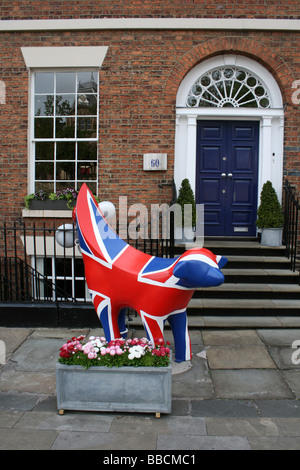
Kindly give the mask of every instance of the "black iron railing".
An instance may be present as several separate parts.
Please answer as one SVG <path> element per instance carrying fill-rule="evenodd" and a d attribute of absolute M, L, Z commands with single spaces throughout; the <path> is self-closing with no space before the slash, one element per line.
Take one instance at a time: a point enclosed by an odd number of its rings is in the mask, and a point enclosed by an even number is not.
<path fill-rule="evenodd" d="M 74 244 L 68 248 L 57 243 L 56 238 L 58 226 L 48 227 L 45 223 L 41 226 L 34 225 L 30 226 L 13 224 L 9 226 L 4 223 L 0 228 L 0 301 L 17 302 L 23 301 L 90 302 L 90 297 L 86 288 L 83 260 L 78 245 Z M 163 222 L 161 217 L 154 228 L 151 222 L 146 224 L 131 222 L 127 230 L 127 242 L 139 250 L 154 256 L 172 258 L 174 254 L 174 214 L 170 212 L 168 222 L 167 232 L 162 227 Z M 75 241 L 77 237 L 75 225 L 67 234 Z M 62 236 L 66 238 L 67 232 L 62 230 Z M 129 237 L 135 233 L 137 234 L 135 238 Z M 117 227 L 117 232 L 121 229 Z"/>
<path fill-rule="evenodd" d="M 295 187 L 292 186 L 286 178 L 284 186 L 284 224 L 283 241 L 286 247 L 286 255 L 290 262 L 291 270 L 295 271 L 297 266 L 298 256 L 297 249 L 298 251 L 298 243 L 300 234 L 299 231 L 299 201 L 296 192 Z"/>

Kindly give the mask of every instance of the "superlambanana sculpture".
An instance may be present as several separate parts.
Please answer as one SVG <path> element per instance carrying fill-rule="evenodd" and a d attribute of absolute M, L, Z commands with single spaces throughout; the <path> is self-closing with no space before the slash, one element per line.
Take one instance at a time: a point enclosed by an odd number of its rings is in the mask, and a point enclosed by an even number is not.
<path fill-rule="evenodd" d="M 227 262 L 226 258 L 218 256 L 203 248 L 190 249 L 177 258 L 170 259 L 151 256 L 136 249 L 118 237 L 109 225 L 88 187 L 84 184 L 81 188 L 77 199 L 76 212 L 77 233 L 85 267 L 86 280 L 94 306 L 103 328 L 107 341 L 121 337 L 126 332 L 125 313 L 128 307 L 133 308 L 140 316 L 149 339 L 153 342 L 157 339 L 163 339 L 165 321 L 168 320 L 174 336 L 175 352 L 175 361 L 180 362 L 191 359 L 191 349 L 186 310 L 188 304 L 196 288 L 201 287 L 217 286 L 224 282 L 224 276 L 220 270 Z"/>

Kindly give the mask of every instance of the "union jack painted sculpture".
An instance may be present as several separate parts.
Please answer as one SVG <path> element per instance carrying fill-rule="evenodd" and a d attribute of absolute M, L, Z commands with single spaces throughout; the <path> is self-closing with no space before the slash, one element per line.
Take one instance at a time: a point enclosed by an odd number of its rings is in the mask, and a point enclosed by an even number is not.
<path fill-rule="evenodd" d="M 136 249 L 120 239 L 108 224 L 88 187 L 84 184 L 80 190 L 76 206 L 76 214 L 77 230 L 80 247 L 84 262 L 87 285 L 89 289 L 95 309 L 102 325 L 107 342 L 126 334 L 125 316 L 127 307 L 133 308 L 140 316 L 149 339 L 153 342 L 157 339 L 163 339 L 164 324 L 167 319 L 174 335 L 175 354 L 175 361 L 180 362 L 191 359 L 191 345 L 188 330 L 186 308 L 196 288 L 201 287 L 217 286 L 224 282 L 224 276 L 220 270 L 227 262 L 226 258 L 217 256 L 205 249 L 190 249 L 177 258 L 170 259 L 151 256 Z"/>

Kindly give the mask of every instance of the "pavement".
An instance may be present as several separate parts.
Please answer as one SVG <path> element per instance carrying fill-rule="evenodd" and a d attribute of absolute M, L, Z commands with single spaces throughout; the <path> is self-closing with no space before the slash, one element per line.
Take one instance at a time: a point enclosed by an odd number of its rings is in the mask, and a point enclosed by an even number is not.
<path fill-rule="evenodd" d="M 152 452 L 170 454 L 183 450 L 192 459 L 196 452 L 202 450 L 300 450 L 300 322 L 294 328 L 292 320 L 287 327 L 272 327 L 270 320 L 265 327 L 255 328 L 238 326 L 227 328 L 215 326 L 190 329 L 193 354 L 192 361 L 180 364 L 172 363 L 172 412 L 156 418 L 154 414 L 67 411 L 62 415 L 57 414 L 55 366 L 60 348 L 65 341 L 78 334 L 94 335 L 103 334 L 100 329 L 84 330 L 37 328 L 0 328 L 0 450 L 87 450 L 143 452 L 144 457 Z M 137 328 L 132 334 L 145 337 L 144 331 Z M 165 338 L 171 340 L 171 332 L 167 329 Z M 191 460 L 183 463 L 195 463 Z"/>

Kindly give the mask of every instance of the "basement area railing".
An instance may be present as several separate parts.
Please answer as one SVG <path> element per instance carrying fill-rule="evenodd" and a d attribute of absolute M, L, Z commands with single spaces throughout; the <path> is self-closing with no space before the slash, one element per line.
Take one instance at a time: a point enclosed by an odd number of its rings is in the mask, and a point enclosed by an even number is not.
<path fill-rule="evenodd" d="M 41 226 L 32 225 L 32 226 L 14 224 L 9 226 L 4 223 L 0 228 L 0 302 L 9 302 L 39 301 L 70 302 L 90 302 L 90 296 L 86 286 L 83 260 L 78 245 L 74 244 L 68 248 L 62 246 L 56 242 L 57 226 L 46 226 L 44 222 Z M 151 230 L 151 222 L 144 227 L 139 223 L 130 222 L 130 230 L 126 229 L 131 235 L 135 232 L 140 235 L 133 239 L 127 236 L 127 242 L 143 252 L 156 256 L 170 258 L 174 257 L 174 216 L 171 211 L 168 223 L 168 231 L 163 230 L 162 221 L 156 222 L 155 231 Z M 74 226 L 71 235 L 72 240 L 77 240 L 76 229 Z M 154 233 L 160 236 L 150 237 Z M 157 224 L 161 225 L 158 231 Z M 63 236 L 67 233 L 63 231 Z"/>
<path fill-rule="evenodd" d="M 284 224 L 283 241 L 286 248 L 286 255 L 290 262 L 290 266 L 292 271 L 296 271 L 297 265 L 299 261 L 298 253 L 297 253 L 299 241 L 300 234 L 299 225 L 299 201 L 297 196 L 295 187 L 291 185 L 286 178 L 284 185 Z"/>

